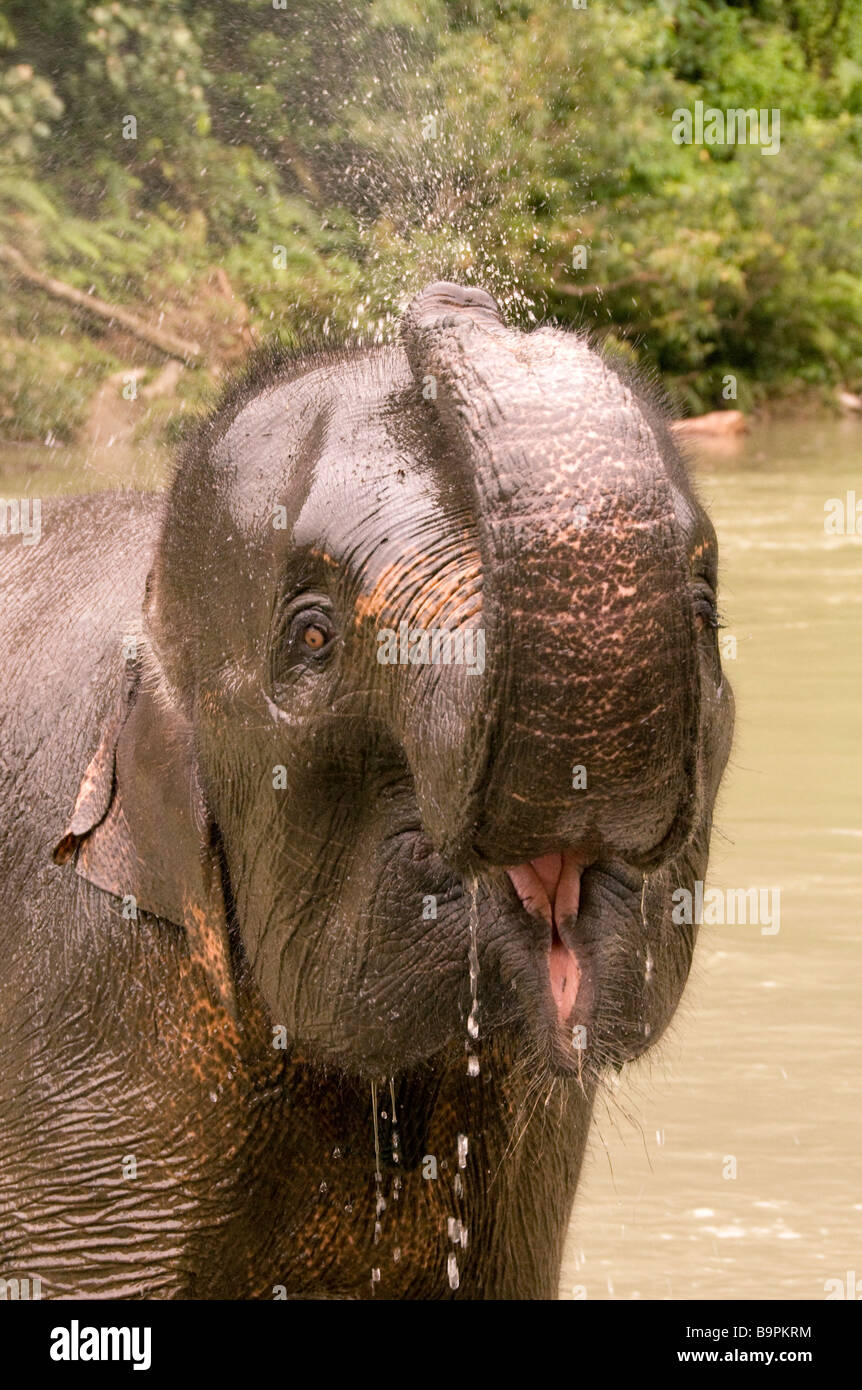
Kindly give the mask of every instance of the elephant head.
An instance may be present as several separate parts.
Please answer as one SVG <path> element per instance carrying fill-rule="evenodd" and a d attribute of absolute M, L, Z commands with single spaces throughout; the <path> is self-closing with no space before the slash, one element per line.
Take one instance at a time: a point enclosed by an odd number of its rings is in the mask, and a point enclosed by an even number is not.
<path fill-rule="evenodd" d="M 303 1055 L 327 1068 L 367 1078 L 395 1073 L 498 1035 L 565 1075 L 627 1061 L 657 1038 L 674 1012 L 690 966 L 695 928 L 673 922 L 673 893 L 704 877 L 714 799 L 732 738 L 732 695 L 720 667 L 716 630 L 716 539 L 657 408 L 576 335 L 545 327 L 526 334 L 508 328 L 489 294 L 444 283 L 418 294 L 404 316 L 401 344 L 271 364 L 236 388 L 183 456 L 168 494 L 145 602 L 143 650 L 86 777 L 58 859 L 77 853 L 79 873 L 184 928 L 220 1002 L 235 1011 L 237 974 L 249 971 L 272 1016 Z"/>

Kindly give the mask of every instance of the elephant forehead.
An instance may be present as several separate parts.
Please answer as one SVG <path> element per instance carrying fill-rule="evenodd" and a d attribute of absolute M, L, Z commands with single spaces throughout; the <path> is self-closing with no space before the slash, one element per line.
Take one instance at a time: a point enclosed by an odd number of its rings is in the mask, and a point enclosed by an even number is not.
<path fill-rule="evenodd" d="M 466 530 L 456 534 L 442 537 L 433 546 L 411 545 L 383 563 L 372 583 L 364 586 L 355 601 L 355 622 L 358 627 L 367 620 L 388 626 L 406 619 L 418 627 L 446 626 L 455 627 L 465 624 L 480 614 L 482 609 L 482 560 L 476 543 Z"/>
<path fill-rule="evenodd" d="M 210 456 L 212 485 L 226 504 L 233 521 L 246 531 L 269 521 L 273 506 L 284 502 L 297 486 L 307 493 L 318 480 L 325 485 L 335 460 L 349 463 L 354 473 L 385 453 L 384 415 L 391 396 L 409 384 L 409 371 L 403 354 L 396 350 L 378 350 L 311 369 L 294 379 L 274 382 L 243 407 L 213 447 Z"/>
<path fill-rule="evenodd" d="M 397 430 L 389 431 L 385 407 L 328 430 L 314 485 L 309 489 L 293 528 L 293 544 L 323 561 L 335 579 L 341 580 L 353 606 L 355 625 L 370 621 L 387 626 L 405 619 L 418 626 L 455 625 L 469 621 L 481 611 L 483 568 L 475 503 L 465 479 L 453 478 L 451 470 L 420 447 L 412 452 Z"/>
<path fill-rule="evenodd" d="M 406 459 L 385 474 L 377 471 L 372 482 L 364 484 L 347 470 L 319 496 L 310 495 L 294 529 L 294 541 L 310 555 L 321 561 L 352 607 L 355 627 L 368 623 L 389 627 L 405 619 L 415 626 L 457 626 L 475 617 L 482 609 L 483 565 L 475 520 L 464 510 L 447 504 L 433 476 L 412 472 Z"/>

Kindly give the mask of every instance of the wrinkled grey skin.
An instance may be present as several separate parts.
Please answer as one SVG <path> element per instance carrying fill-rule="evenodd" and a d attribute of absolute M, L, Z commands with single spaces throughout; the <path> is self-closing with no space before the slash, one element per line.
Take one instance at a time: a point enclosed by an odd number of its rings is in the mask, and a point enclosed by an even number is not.
<path fill-rule="evenodd" d="M 553 1298 L 596 1086 L 604 1070 L 639 1055 L 673 1017 L 690 965 L 694 930 L 672 922 L 672 892 L 704 878 L 713 804 L 732 735 L 732 698 L 716 650 L 716 540 L 658 412 L 573 334 L 509 331 L 485 293 L 438 284 L 412 302 L 400 346 L 302 360 L 252 377 L 198 435 L 164 500 L 124 495 L 46 503 L 41 544 L 0 552 L 3 601 L 0 1115 L 0 1276 L 40 1274 L 44 1296 L 195 1297 Z M 378 633 L 400 624 L 485 632 L 485 668 L 380 664 Z M 521 902 L 506 869 L 567 853 L 581 866 L 579 911 L 551 924 Z M 577 1002 L 563 1018 L 548 979 L 552 939 L 578 963 Z M 478 967 L 479 1075 L 466 1074 L 472 889 Z M 379 1178 L 376 1182 L 369 1083 L 378 1083 Z M 468 1227 L 467 1246 L 451 1244 L 450 1217 Z M 457 1291 L 446 1273 L 454 1250 L 460 1275 Z M 467 1135 L 466 1166 L 458 1167 L 457 1135 Z M 389 1077 L 399 1115 L 393 1141 Z"/>

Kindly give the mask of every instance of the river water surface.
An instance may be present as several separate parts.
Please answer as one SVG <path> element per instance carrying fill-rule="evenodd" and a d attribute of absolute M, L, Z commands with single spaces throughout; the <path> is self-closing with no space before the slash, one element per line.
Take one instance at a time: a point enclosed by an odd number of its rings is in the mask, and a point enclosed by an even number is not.
<path fill-rule="evenodd" d="M 624 1072 L 619 1087 L 600 1101 L 564 1259 L 561 1298 L 824 1298 L 826 1281 L 862 1268 L 862 1106 L 860 1102 L 860 904 L 862 900 L 862 751 L 859 734 L 862 664 L 862 535 L 830 536 L 824 532 L 824 503 L 854 489 L 862 499 L 862 421 L 819 420 L 802 424 L 757 426 L 741 444 L 697 452 L 695 470 L 722 543 L 724 639 L 735 638 L 736 656 L 725 663 L 738 699 L 736 744 L 718 808 L 709 883 L 725 889 L 780 888 L 780 931 L 764 933 L 760 925 L 703 926 L 690 982 L 672 1031 L 651 1056 Z M 165 459 L 143 453 L 114 459 L 109 448 L 88 455 L 26 447 L 0 448 L 0 495 L 7 498 L 156 482 L 164 477 Z"/>

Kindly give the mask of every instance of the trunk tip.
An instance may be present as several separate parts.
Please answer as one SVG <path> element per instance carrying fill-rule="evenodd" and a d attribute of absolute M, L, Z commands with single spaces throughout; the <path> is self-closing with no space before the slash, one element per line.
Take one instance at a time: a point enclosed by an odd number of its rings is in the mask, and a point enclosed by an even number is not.
<path fill-rule="evenodd" d="M 413 298 L 404 315 L 402 331 L 407 341 L 415 340 L 416 334 L 428 329 L 456 327 L 467 322 L 483 326 L 501 326 L 502 318 L 499 307 L 491 295 L 481 288 L 463 286 L 450 282 L 441 281 L 430 284 Z"/>

